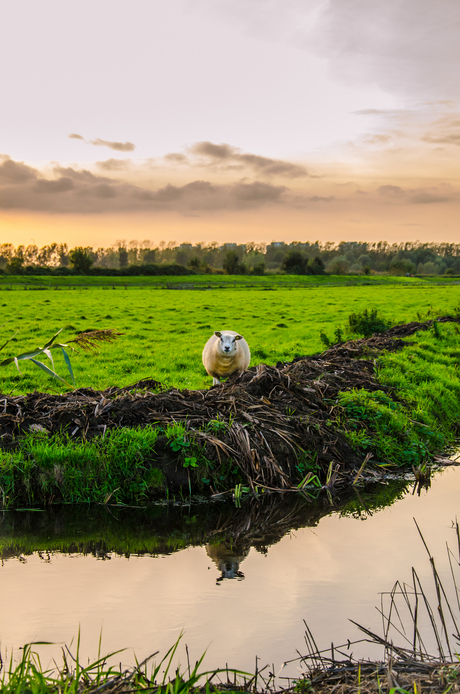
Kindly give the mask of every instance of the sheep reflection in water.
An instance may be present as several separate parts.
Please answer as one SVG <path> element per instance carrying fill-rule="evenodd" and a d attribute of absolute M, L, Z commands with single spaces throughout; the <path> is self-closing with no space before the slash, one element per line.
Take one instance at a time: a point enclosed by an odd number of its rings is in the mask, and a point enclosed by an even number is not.
<path fill-rule="evenodd" d="M 236 545 L 222 542 L 215 544 L 206 544 L 206 550 L 207 554 L 212 560 L 221 573 L 220 577 L 216 579 L 218 584 L 225 579 L 236 579 L 240 580 L 244 579 L 244 574 L 239 569 L 239 564 L 249 555 L 250 545 L 244 545 L 240 544 Z"/>

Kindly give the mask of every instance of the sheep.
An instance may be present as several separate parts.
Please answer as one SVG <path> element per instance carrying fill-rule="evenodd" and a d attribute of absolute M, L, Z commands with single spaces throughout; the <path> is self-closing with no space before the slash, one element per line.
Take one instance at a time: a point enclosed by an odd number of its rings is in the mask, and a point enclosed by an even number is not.
<path fill-rule="evenodd" d="M 247 343 L 243 336 L 233 331 L 226 330 L 224 331 L 216 331 L 207 342 L 203 350 L 202 358 L 203 364 L 208 374 L 213 377 L 213 385 L 217 385 L 221 383 L 220 378 L 227 377 L 238 371 L 243 371 L 248 368 L 250 361 L 250 351 Z"/>

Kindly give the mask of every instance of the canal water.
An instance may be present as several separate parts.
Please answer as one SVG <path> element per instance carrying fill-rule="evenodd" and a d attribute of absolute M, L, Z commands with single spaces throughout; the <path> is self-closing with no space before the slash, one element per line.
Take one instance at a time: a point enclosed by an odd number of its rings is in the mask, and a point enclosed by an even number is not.
<path fill-rule="evenodd" d="M 273 498 L 243 504 L 239 510 L 232 505 L 205 504 L 191 508 L 156 507 L 142 512 L 130 512 L 112 508 L 86 509 L 57 508 L 47 512 L 4 513 L 0 515 L 0 591 L 1 597 L 0 636 L 2 657 L 33 641 L 53 642 L 56 646 L 38 647 L 45 664 L 59 655 L 61 645 L 75 642 L 80 629 L 82 658 L 96 659 L 102 633 L 102 653 L 127 649 L 115 659 L 129 665 L 158 650 L 163 656 L 183 631 L 179 660 L 186 663 L 185 643 L 193 662 L 205 652 L 204 669 L 228 666 L 254 672 L 256 655 L 278 673 L 284 663 L 308 652 L 304 639 L 306 621 L 319 648 L 337 647 L 365 637 L 349 619 L 382 634 L 381 594 L 390 591 L 397 580 L 411 584 L 413 566 L 437 612 L 430 561 L 413 519 L 417 520 L 453 606 L 458 611 L 446 544 L 455 556 L 454 567 L 458 568 L 458 543 L 455 524 L 460 508 L 460 468 L 451 466 L 435 474 L 430 489 L 412 494 L 412 483 L 398 482 L 353 493 L 332 508 L 327 498 L 312 506 L 300 498 L 280 503 Z M 382 648 L 363 641 L 341 650 L 359 657 L 383 657 Z M 436 643 L 427 619 L 420 617 L 426 648 L 436 654 Z M 301 663 L 292 661 L 280 672 L 295 676 Z M 397 633 L 393 640 L 407 646 Z M 410 636 L 411 624 L 401 626 Z"/>

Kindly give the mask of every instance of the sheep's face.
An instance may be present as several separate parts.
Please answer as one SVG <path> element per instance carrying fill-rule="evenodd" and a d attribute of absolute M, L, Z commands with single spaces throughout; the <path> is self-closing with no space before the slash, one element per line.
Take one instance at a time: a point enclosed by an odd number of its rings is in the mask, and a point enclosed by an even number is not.
<path fill-rule="evenodd" d="M 233 335 L 228 333 L 224 333 L 216 331 L 214 334 L 219 338 L 219 348 L 222 353 L 227 356 L 231 356 L 236 353 L 237 347 L 237 341 L 242 339 L 242 335 Z"/>

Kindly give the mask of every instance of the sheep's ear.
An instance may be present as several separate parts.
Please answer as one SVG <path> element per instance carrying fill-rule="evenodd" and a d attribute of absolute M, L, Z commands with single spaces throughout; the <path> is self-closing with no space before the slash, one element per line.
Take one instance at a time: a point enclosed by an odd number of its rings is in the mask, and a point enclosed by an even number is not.
<path fill-rule="evenodd" d="M 222 335 L 223 334 L 219 331 L 215 331 L 214 334 L 216 336 L 220 338 Z"/>
<path fill-rule="evenodd" d="M 235 336 L 235 340 L 239 340 L 243 339 L 243 336 L 238 334 L 238 335 Z"/>

